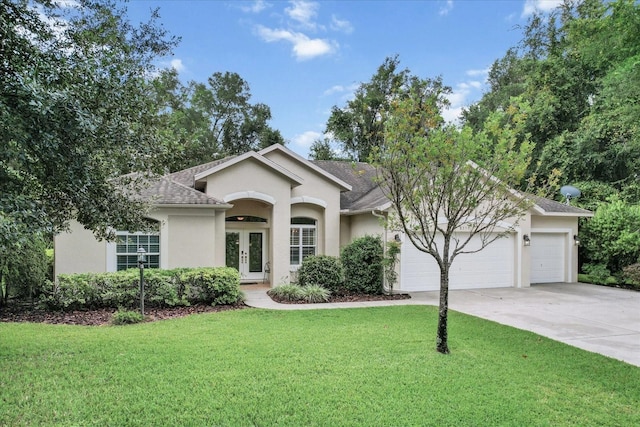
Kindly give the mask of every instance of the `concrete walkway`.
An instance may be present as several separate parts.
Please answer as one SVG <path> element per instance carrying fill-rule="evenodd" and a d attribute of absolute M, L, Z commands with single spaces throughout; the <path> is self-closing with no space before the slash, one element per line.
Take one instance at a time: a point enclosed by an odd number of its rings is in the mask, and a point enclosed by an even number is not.
<path fill-rule="evenodd" d="M 640 292 L 585 284 L 574 284 L 558 283 L 538 285 L 523 289 L 509 288 L 451 291 L 449 298 L 450 309 L 536 333 L 573 346 L 620 360 L 640 367 Z M 259 308 L 285 310 L 350 308 L 401 305 L 438 305 L 438 292 L 411 292 L 411 299 L 403 300 L 314 304 L 278 304 L 266 295 L 267 285 L 243 286 L 247 305 Z"/>

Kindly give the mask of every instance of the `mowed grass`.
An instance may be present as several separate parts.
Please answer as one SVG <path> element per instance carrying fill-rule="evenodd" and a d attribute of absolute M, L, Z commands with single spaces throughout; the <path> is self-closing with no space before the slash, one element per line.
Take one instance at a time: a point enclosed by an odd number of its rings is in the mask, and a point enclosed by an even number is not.
<path fill-rule="evenodd" d="M 34 324 L 0 324 L 0 425 L 129 426 L 311 426 L 405 426 L 412 425 L 467 426 L 526 425 L 626 426 L 640 425 L 640 368 L 587 352 L 529 333 L 454 312 L 450 313 L 450 356 L 434 352 L 436 307 L 398 306 L 377 308 L 304 311 L 241 310 L 128 326 L 87 327 Z"/>

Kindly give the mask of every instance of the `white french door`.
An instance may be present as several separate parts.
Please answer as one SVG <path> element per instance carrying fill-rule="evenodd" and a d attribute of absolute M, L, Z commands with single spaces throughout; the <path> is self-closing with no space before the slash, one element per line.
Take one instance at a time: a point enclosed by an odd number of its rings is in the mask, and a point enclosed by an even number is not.
<path fill-rule="evenodd" d="M 248 230 L 228 230 L 226 233 L 226 266 L 236 268 L 240 273 L 242 282 L 264 280 L 264 271 L 266 260 L 266 230 Z"/>

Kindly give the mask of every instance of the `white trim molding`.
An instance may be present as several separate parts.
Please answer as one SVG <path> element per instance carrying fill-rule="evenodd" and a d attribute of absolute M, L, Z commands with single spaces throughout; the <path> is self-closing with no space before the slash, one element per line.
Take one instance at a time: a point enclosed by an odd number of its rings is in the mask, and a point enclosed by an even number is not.
<path fill-rule="evenodd" d="M 271 204 L 272 205 L 276 205 L 276 200 L 274 197 L 267 194 L 255 191 L 243 191 L 241 192 L 237 192 L 226 195 L 223 199 L 225 203 L 228 203 L 236 200 L 243 199 L 249 199 L 260 200 Z"/>
<path fill-rule="evenodd" d="M 319 206 L 320 206 L 326 209 L 328 205 L 327 202 L 321 199 L 309 196 L 300 196 L 296 197 L 292 197 L 290 202 L 293 206 L 293 204 L 306 203 L 313 204 Z"/>

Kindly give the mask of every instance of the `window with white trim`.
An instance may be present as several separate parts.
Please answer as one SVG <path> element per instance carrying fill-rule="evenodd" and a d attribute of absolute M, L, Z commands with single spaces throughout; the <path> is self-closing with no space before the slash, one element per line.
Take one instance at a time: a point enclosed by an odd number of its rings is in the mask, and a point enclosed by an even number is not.
<path fill-rule="evenodd" d="M 299 266 L 306 257 L 316 255 L 317 239 L 317 231 L 316 220 L 304 217 L 295 217 L 291 219 L 290 238 L 290 264 L 293 266 Z"/>
<path fill-rule="evenodd" d="M 157 234 L 147 234 L 140 232 L 135 233 L 121 232 L 117 232 L 116 245 L 116 266 L 117 270 L 125 270 L 131 268 L 138 268 L 137 260 L 138 256 L 137 252 L 139 248 L 143 248 L 146 252 L 146 257 L 145 268 L 160 268 L 160 236 Z"/>

